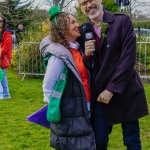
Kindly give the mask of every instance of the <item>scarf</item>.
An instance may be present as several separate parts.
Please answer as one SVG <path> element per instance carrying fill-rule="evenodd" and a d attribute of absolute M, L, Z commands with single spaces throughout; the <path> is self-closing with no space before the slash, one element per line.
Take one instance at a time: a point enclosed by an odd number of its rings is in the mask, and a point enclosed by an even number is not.
<path fill-rule="evenodd" d="M 49 101 L 47 111 L 47 120 L 51 122 L 60 122 L 61 118 L 60 107 L 61 98 L 63 93 L 66 86 L 67 81 L 69 72 L 69 69 L 67 65 L 65 64 L 63 69 L 60 75 L 58 80 L 57 81 L 52 94 Z M 44 59 L 43 63 L 46 68 L 48 61 L 48 60 L 51 56 L 50 54 L 49 56 Z"/>

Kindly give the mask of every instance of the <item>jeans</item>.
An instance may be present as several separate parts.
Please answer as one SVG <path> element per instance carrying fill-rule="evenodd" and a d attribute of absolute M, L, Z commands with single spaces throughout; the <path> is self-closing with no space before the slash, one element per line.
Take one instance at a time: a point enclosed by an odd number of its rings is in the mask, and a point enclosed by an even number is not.
<path fill-rule="evenodd" d="M 3 89 L 3 98 L 11 98 L 9 91 L 7 78 L 6 73 L 6 69 L 2 69 L 3 73 L 3 80 L 1 82 Z"/>
<path fill-rule="evenodd" d="M 3 99 L 3 89 L 1 81 L 0 84 L 0 100 Z"/>
<path fill-rule="evenodd" d="M 95 138 L 97 149 L 98 150 L 107 150 L 108 143 L 109 139 L 109 137 L 108 137 L 112 130 L 113 125 L 107 126 L 104 121 L 102 111 L 100 105 L 96 105 L 94 118 L 93 127 Z M 127 150 L 141 150 L 141 146 L 140 135 L 139 123 L 138 120 L 133 121 L 124 123 L 121 124 L 123 137 L 124 144 L 127 148 Z"/>

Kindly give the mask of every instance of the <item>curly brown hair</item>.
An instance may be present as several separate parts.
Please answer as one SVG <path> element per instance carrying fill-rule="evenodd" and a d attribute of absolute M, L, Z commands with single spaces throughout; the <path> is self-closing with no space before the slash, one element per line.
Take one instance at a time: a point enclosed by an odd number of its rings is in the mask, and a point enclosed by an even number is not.
<path fill-rule="evenodd" d="M 64 47 L 69 48 L 69 44 L 65 36 L 68 31 L 68 26 L 69 14 L 67 13 L 60 13 L 57 17 L 57 26 L 52 19 L 51 23 L 50 21 L 50 37 L 52 42 L 59 43 L 64 46 Z"/>

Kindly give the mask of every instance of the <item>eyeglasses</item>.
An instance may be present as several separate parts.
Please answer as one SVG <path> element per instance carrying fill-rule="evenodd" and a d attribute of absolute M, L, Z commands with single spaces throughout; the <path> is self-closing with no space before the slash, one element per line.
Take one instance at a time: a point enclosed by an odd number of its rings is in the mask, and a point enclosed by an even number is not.
<path fill-rule="evenodd" d="M 91 3 L 95 1 L 96 0 L 86 0 L 82 2 L 81 1 L 80 6 L 84 7 L 87 6 L 88 3 Z"/>
<path fill-rule="evenodd" d="M 0 23 L 4 22 L 2 21 L 4 20 L 0 20 Z"/>

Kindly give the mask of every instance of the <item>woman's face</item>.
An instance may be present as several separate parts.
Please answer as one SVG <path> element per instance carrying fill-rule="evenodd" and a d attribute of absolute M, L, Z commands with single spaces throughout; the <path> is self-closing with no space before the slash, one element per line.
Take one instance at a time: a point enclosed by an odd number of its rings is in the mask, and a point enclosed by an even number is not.
<path fill-rule="evenodd" d="M 3 19 L 4 18 L 0 17 L 0 30 L 2 30 L 3 24 Z"/>
<path fill-rule="evenodd" d="M 67 40 L 70 42 L 75 42 L 76 40 L 80 35 L 80 31 L 79 24 L 75 18 L 73 16 L 69 15 L 68 24 L 68 31 L 66 35 Z"/>

